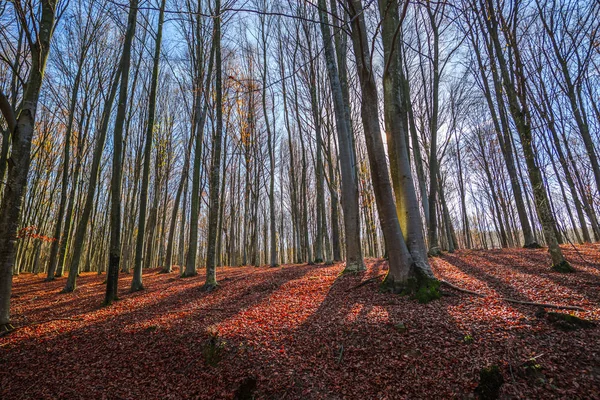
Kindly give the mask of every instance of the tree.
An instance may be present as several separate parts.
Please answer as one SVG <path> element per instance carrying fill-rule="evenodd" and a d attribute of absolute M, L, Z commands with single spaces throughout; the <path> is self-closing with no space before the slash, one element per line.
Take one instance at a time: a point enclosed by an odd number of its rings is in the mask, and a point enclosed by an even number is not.
<path fill-rule="evenodd" d="M 206 268 L 206 281 L 203 289 L 209 291 L 213 290 L 217 287 L 216 272 L 216 241 L 219 212 L 219 188 L 221 161 L 221 152 L 223 131 L 222 72 L 221 39 L 221 5 L 220 0 L 215 0 L 214 36 L 213 38 L 215 49 L 215 82 L 216 100 L 215 104 L 216 112 L 216 129 L 214 134 L 209 186 L 210 195 L 207 245 Z"/>
<path fill-rule="evenodd" d="M 344 224 L 346 244 L 346 266 L 345 271 L 351 272 L 365 269 L 360 241 L 360 225 L 358 191 L 358 186 L 353 145 L 352 133 L 348 122 L 347 107 L 345 103 L 340 79 L 335 59 L 328 19 L 325 0 L 318 0 L 319 17 L 327 70 L 333 101 L 339 148 L 339 157 L 341 170 L 342 206 L 344 213 Z"/>
<path fill-rule="evenodd" d="M 31 57 L 31 66 L 25 91 L 18 113 L 4 101 L 0 103 L 0 110 L 8 123 L 12 138 L 12 149 L 5 188 L 0 205 L 0 332 L 9 331 L 13 329 L 10 323 L 10 301 L 12 285 L 12 276 L 17 244 L 17 231 L 30 164 L 31 148 L 39 97 L 49 52 L 51 39 L 54 32 L 58 4 L 58 0 L 40 0 L 39 21 L 35 13 L 36 8 L 32 7 L 27 9 L 22 8 L 21 3 L 13 3 L 21 19 L 21 27 L 25 32 Z M 30 24 L 36 24 L 34 30 Z M 3 94 L 0 98 L 6 98 Z"/>
<path fill-rule="evenodd" d="M 383 284 L 392 291 L 418 290 L 423 285 L 429 287 L 435 279 L 430 269 L 420 265 L 416 265 L 408 249 L 401 230 L 393 195 L 390 178 L 387 169 L 387 162 L 379 125 L 377 90 L 375 82 L 375 75 L 372 69 L 370 58 L 369 41 L 367 36 L 361 0 L 347 0 L 350 17 L 352 21 L 352 38 L 362 95 L 361 102 L 361 114 L 373 184 L 380 222 L 384 235 L 389 261 L 389 271 Z"/>
<path fill-rule="evenodd" d="M 120 262 L 121 242 L 121 203 L 123 140 L 123 132 L 128 96 L 129 73 L 131 62 L 131 52 L 132 44 L 135 34 L 138 4 L 138 0 L 130 0 L 128 19 L 120 63 L 121 76 L 119 98 L 113 136 L 112 176 L 110 188 L 111 192 L 110 197 L 110 239 L 109 256 L 105 305 L 109 305 L 118 298 L 118 278 Z"/>
<path fill-rule="evenodd" d="M 500 11 L 491 0 L 486 0 L 486 4 L 480 8 L 486 12 L 482 18 L 492 43 L 494 53 L 488 55 L 494 59 L 501 74 L 503 87 L 505 91 L 510 111 L 520 138 L 526 162 L 529 178 L 533 191 L 537 214 L 542 224 L 544 236 L 549 247 L 549 252 L 552 259 L 552 268 L 560 272 L 573 272 L 572 268 L 565 259 L 559 246 L 555 230 L 555 222 L 550 209 L 549 200 L 539 167 L 536 162 L 531 126 L 531 116 L 527 99 L 527 79 L 524 73 L 523 63 L 518 45 L 515 41 L 516 20 L 509 26 Z M 504 32 L 507 39 L 506 45 L 513 51 L 514 61 L 511 70 L 504 55 L 505 47 L 500 40 L 500 32 Z M 518 2 L 514 2 L 513 7 L 513 18 L 518 18 Z M 511 78 L 511 72 L 515 78 L 516 82 Z M 501 21 L 497 20 L 500 15 Z"/>
<path fill-rule="evenodd" d="M 142 282 L 142 257 L 146 226 L 146 214 L 150 169 L 150 162 L 152 150 L 152 144 L 155 128 L 156 101 L 159 72 L 162 37 L 163 29 L 166 0 L 161 0 L 154 53 L 150 92 L 148 106 L 148 118 L 144 149 L 144 161 L 142 177 L 142 184 L 140 196 L 140 205 L 138 229 L 138 233 L 136 242 L 134 272 L 131 287 L 132 292 L 145 289 Z M 149 263 L 149 259 L 144 260 Z"/>

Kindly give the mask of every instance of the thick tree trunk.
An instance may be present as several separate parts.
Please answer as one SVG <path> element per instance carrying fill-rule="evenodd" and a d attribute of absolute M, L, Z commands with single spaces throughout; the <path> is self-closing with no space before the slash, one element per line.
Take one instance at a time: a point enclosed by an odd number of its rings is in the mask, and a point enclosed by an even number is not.
<path fill-rule="evenodd" d="M 352 134 L 350 123 L 349 105 L 344 98 L 344 92 L 336 64 L 326 10 L 325 0 L 318 0 L 320 24 L 325 53 L 326 64 L 333 101 L 339 149 L 339 158 L 341 173 L 341 193 L 344 222 L 346 253 L 346 271 L 356 271 L 365 269 L 363 261 L 360 236 L 359 196 Z M 341 56 L 338 61 L 346 62 Z M 344 67 L 340 64 L 340 70 Z"/>
<path fill-rule="evenodd" d="M 404 290 L 410 285 L 409 281 L 415 276 L 414 262 L 404 240 L 398 219 L 387 164 L 386 156 L 379 126 L 377 90 L 374 78 L 374 74 L 370 64 L 370 52 L 368 46 L 369 41 L 367 35 L 361 1 L 357 0 L 347 0 L 352 20 L 352 40 L 356 59 L 358 76 L 360 81 L 362 94 L 361 103 L 361 114 L 374 190 L 380 221 L 384 236 L 389 259 L 389 270 L 384 283 L 392 290 Z"/>
<path fill-rule="evenodd" d="M 401 61 L 401 55 L 398 50 L 397 36 L 400 29 L 401 22 L 398 13 L 398 2 L 394 0 L 379 0 L 379 7 L 382 20 L 381 31 L 384 53 L 385 67 L 383 75 L 384 115 L 391 175 L 396 202 L 396 208 L 401 230 L 414 263 L 426 275 L 432 275 L 427 258 L 421 218 L 410 165 L 407 139 L 409 135 L 407 101 L 404 88 L 406 84 Z"/>

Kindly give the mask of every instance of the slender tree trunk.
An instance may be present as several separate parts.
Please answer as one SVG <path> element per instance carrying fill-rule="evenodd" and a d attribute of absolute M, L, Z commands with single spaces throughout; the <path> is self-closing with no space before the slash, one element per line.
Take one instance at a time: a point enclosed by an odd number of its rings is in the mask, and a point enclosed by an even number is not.
<path fill-rule="evenodd" d="M 131 292 L 139 291 L 144 289 L 142 278 L 142 273 L 143 251 L 146 227 L 146 216 L 147 202 L 150 172 L 150 166 L 152 150 L 152 143 L 155 127 L 156 101 L 159 75 L 160 59 L 164 16 L 166 0 L 161 0 L 154 54 L 148 108 L 148 118 L 145 136 L 144 155 L 144 159 L 140 197 L 140 205 L 138 225 L 138 233 L 136 241 L 134 268 L 133 277 L 131 285 Z M 151 260 L 147 259 L 148 264 Z M 155 227 L 150 226 L 152 230 Z M 158 187 L 154 189 L 158 191 Z"/>
<path fill-rule="evenodd" d="M 132 44 L 135 34 L 138 4 L 138 0 L 131 0 L 121 62 L 121 78 L 119 99 L 113 134 L 113 157 L 111 187 L 110 232 L 110 240 L 109 259 L 105 305 L 109 305 L 118 298 L 118 278 L 120 263 L 121 241 L 121 196 L 122 174 L 123 129 L 125 120 L 129 87 L 129 76 Z"/>
<path fill-rule="evenodd" d="M 9 163 L 5 188 L 0 205 L 0 331 L 8 331 L 13 329 L 10 323 L 10 302 L 12 287 L 12 277 L 17 245 L 17 231 L 30 164 L 31 147 L 34 130 L 37 107 L 55 22 L 56 0 L 41 1 L 41 11 L 39 24 L 38 35 L 30 49 L 32 54 L 30 72 L 18 117 L 15 117 L 15 111 L 2 108 L 2 113 L 7 121 L 12 121 L 14 128 L 12 132 L 12 149 L 11 158 L 13 162 Z"/>
<path fill-rule="evenodd" d="M 82 50 L 78 63 L 78 69 L 75 77 L 73 89 L 71 95 L 71 100 L 65 133 L 62 174 L 62 184 L 59 208 L 57 218 L 55 222 L 54 237 L 56 240 L 52 241 L 51 248 L 50 257 L 47 269 L 48 273 L 46 281 L 54 280 L 55 277 L 61 277 L 63 270 L 62 266 L 57 271 L 57 265 L 59 262 L 59 249 L 62 245 L 62 242 L 68 240 L 62 234 L 65 215 L 69 193 L 69 173 L 71 161 L 70 159 L 71 145 L 71 137 L 78 97 L 79 90 L 85 57 L 85 52 Z"/>
<path fill-rule="evenodd" d="M 521 96 L 520 100 L 515 88 L 512 83 L 507 63 L 504 57 L 503 48 L 498 36 L 498 24 L 492 0 L 487 0 L 488 7 L 487 11 L 488 15 L 483 17 L 495 49 L 496 59 L 502 75 L 503 84 L 507 97 L 510 111 L 512 115 L 518 132 L 525 157 L 528 173 L 534 196 L 537 213 L 542 225 L 544 236 L 549 247 L 549 252 L 552 259 L 553 269 L 562 272 L 570 272 L 574 270 L 564 258 L 555 233 L 555 222 L 551 212 L 548 196 L 544 187 L 541 172 L 536 162 L 532 139 L 532 133 L 530 124 L 531 118 L 525 99 L 526 93 L 526 84 L 520 60 L 520 55 L 515 43 L 509 43 L 515 57 L 516 72 L 519 76 L 520 92 Z"/>
<path fill-rule="evenodd" d="M 511 146 L 510 131 L 507 119 L 506 120 L 504 101 L 502 94 L 501 82 L 496 67 L 491 68 L 495 94 L 498 105 L 498 113 L 492 101 L 492 94 L 485 71 L 478 45 L 472 38 L 474 52 L 476 56 L 481 74 L 485 97 L 489 108 L 502 153 L 504 158 L 509 176 L 514 199 L 524 238 L 524 247 L 529 248 L 534 248 L 539 247 L 534 238 L 533 232 L 528 218 L 523 197 L 523 193 L 518 178 L 516 164 Z M 490 42 L 486 39 L 486 45 L 490 54 L 493 54 L 493 48 Z"/>
<path fill-rule="evenodd" d="M 185 265 L 185 269 L 182 276 L 188 277 L 196 275 L 196 260 L 198 249 L 198 220 L 200 208 L 200 169 L 202 161 L 202 148 L 204 137 L 204 128 L 208 105 L 208 101 L 206 93 L 203 99 L 200 86 L 202 82 L 202 76 L 199 69 L 197 73 L 195 89 L 196 93 L 194 116 L 194 125 L 193 134 L 195 143 L 192 179 L 191 202 L 190 230 L 188 242 L 189 244 Z M 204 87 L 208 87 L 211 78 L 214 59 L 215 46 L 213 41 L 208 69 L 206 74 Z M 197 55 L 199 58 L 201 53 L 200 32 L 200 24 L 198 23 L 198 31 L 196 39 L 197 43 Z M 198 19 L 202 18 L 198 15 Z M 200 68 L 200 65 L 195 68 Z"/>
<path fill-rule="evenodd" d="M 217 285 L 215 264 L 216 246 L 216 238 L 218 225 L 219 207 L 220 198 L 219 195 L 219 185 L 220 181 L 219 177 L 221 165 L 221 151 L 223 131 L 222 98 L 222 76 L 221 53 L 221 6 L 220 0 L 215 0 L 215 11 L 218 16 L 214 19 L 215 29 L 215 33 L 213 38 L 215 49 L 215 60 L 216 126 L 213 143 L 209 188 L 210 195 L 209 204 L 208 236 L 207 241 L 206 272 L 206 281 L 203 289 L 210 291 L 214 289 Z"/>

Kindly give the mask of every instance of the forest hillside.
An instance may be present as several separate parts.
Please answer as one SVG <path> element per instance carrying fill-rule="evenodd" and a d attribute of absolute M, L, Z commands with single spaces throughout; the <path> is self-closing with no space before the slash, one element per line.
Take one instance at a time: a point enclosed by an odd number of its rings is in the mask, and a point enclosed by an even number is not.
<path fill-rule="evenodd" d="M 600 0 L 0 0 L 0 389 L 2 398 L 235 398 L 242 399 L 435 398 L 599 398 L 600 123 Z"/>
<path fill-rule="evenodd" d="M 480 376 L 482 370 L 496 367 L 503 378 L 496 394 L 503 398 L 594 398 L 600 391 L 600 262 L 597 245 L 565 249 L 565 254 L 581 273 L 564 275 L 540 267 L 549 257 L 541 250 L 460 251 L 436 259 L 431 263 L 437 277 L 453 285 L 442 285 L 442 299 L 424 305 L 409 297 L 391 296 L 376 290 L 388 267 L 384 260 L 368 259 L 366 272 L 340 275 L 343 265 L 297 265 L 218 268 L 224 286 L 212 294 L 198 290 L 204 276 L 185 279 L 148 271 L 149 290 L 130 294 L 123 288 L 121 301 L 111 308 L 98 307 L 103 295 L 103 277 L 93 273 L 82 273 L 80 290 L 72 298 L 58 294 L 61 282 L 48 285 L 29 273 L 15 278 L 15 322 L 21 327 L 1 342 L 1 398 L 21 399 L 86 398 L 164 398 L 235 399 L 440 398 L 495 398 L 481 389 L 487 381 Z M 571 316 L 583 319 L 565 320 L 556 316 Z M 539 305 L 518 302 L 547 304 L 547 312 Z"/>

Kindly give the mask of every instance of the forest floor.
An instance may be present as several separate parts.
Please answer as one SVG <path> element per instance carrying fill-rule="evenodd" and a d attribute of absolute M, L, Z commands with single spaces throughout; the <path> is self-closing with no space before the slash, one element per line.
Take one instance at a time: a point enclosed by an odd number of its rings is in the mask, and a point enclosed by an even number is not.
<path fill-rule="evenodd" d="M 340 275 L 344 265 L 288 265 L 276 268 L 262 267 L 218 268 L 219 289 L 211 293 L 201 292 L 204 274 L 189 278 L 160 274 L 156 270 L 144 271 L 145 291 L 128 294 L 131 276 L 120 274 L 120 301 L 109 307 L 101 307 L 105 288 L 103 275 L 81 274 L 75 294 L 59 294 L 66 281 L 62 278 L 47 284 L 42 277 L 25 274 L 14 278 L 12 316 L 16 331 L 0 339 L 0 399 L 124 399 L 241 398 L 249 393 L 260 399 L 329 399 L 474 398 L 481 368 L 497 364 L 505 380 L 500 392 L 501 398 L 600 398 L 600 245 L 587 245 L 564 249 L 566 257 L 578 271 L 572 275 L 551 272 L 546 250 L 518 250 L 459 251 L 431 260 L 436 275 L 452 284 L 485 295 L 476 296 L 442 285 L 443 298 L 423 305 L 413 299 L 379 292 L 377 287 L 387 266 L 383 260 L 367 260 L 367 272 L 354 275 Z M 551 310 L 572 314 L 595 323 L 595 327 L 567 331 L 570 325 L 555 324 L 535 306 L 505 302 L 502 298 L 582 307 L 585 311 Z"/>

